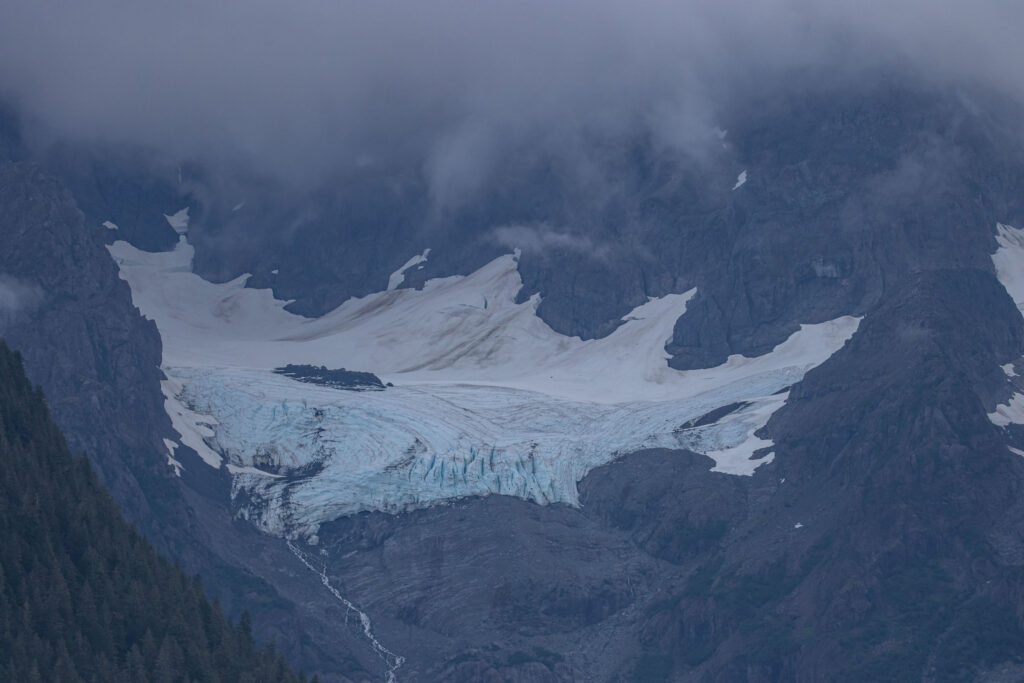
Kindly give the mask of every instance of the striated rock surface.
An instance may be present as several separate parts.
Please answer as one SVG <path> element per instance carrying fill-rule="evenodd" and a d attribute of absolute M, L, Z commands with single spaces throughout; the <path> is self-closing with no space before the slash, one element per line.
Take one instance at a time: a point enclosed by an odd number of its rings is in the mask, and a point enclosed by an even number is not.
<path fill-rule="evenodd" d="M 129 288 L 119 279 L 116 266 L 106 256 L 99 230 L 87 228 L 73 199 L 60 183 L 35 166 L 25 163 L 0 164 L 0 242 L 0 277 L 19 293 L 16 305 L 0 323 L 0 335 L 23 354 L 29 377 L 45 389 L 53 416 L 64 431 L 72 451 L 88 454 L 100 476 L 135 522 L 153 517 L 156 501 L 142 491 L 148 486 L 164 488 L 160 480 L 170 476 L 161 439 L 171 430 L 159 394 L 161 341 L 153 322 L 143 319 L 132 305 Z"/>

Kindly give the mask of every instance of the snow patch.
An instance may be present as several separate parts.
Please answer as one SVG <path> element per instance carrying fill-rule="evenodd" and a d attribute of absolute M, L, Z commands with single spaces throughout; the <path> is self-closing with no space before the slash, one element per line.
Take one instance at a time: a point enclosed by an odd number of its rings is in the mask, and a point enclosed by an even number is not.
<path fill-rule="evenodd" d="M 998 279 L 1017 306 L 1018 310 L 1024 315 L 1024 231 L 998 222 L 996 239 L 999 246 L 992 257 Z M 1024 394 L 1015 393 L 1006 404 L 998 405 L 993 413 L 988 414 L 989 419 L 998 426 L 1005 427 L 1011 424 L 1024 424 Z M 1017 376 L 1012 363 L 1000 366 L 1008 377 Z"/>
<path fill-rule="evenodd" d="M 747 171 L 743 170 L 738 176 L 735 184 L 732 189 L 734 191 L 738 189 L 744 185 L 747 181 Z"/>
<path fill-rule="evenodd" d="M 244 207 L 246 202 L 242 201 L 234 206 L 231 210 L 232 212 L 236 212 L 240 210 Z"/>
<path fill-rule="evenodd" d="M 109 230 L 117 230 L 120 228 L 116 224 L 109 220 L 102 222 L 102 226 Z"/>
<path fill-rule="evenodd" d="M 180 477 L 183 466 L 175 457 L 175 452 L 179 445 L 179 444 L 170 439 L 164 438 L 163 442 L 168 452 L 168 463 L 174 468 L 176 476 Z"/>
<path fill-rule="evenodd" d="M 180 235 L 187 233 L 189 224 L 189 207 L 186 207 L 171 215 L 164 214 L 164 216 L 170 226 Z"/>
<path fill-rule="evenodd" d="M 840 277 L 839 269 L 835 263 L 827 263 L 820 259 L 816 259 L 812 264 L 816 276 L 820 278 L 835 279 Z"/>
<path fill-rule="evenodd" d="M 217 423 L 212 417 L 199 414 L 189 408 L 179 400 L 178 396 L 182 391 L 182 385 L 176 380 L 172 378 L 161 381 L 161 388 L 165 398 L 165 411 L 171 419 L 173 427 L 180 437 L 180 442 L 192 449 L 209 465 L 215 468 L 219 468 L 222 461 L 221 456 L 209 447 L 205 440 L 215 435 L 213 428 Z"/>
<path fill-rule="evenodd" d="M 754 434 L 765 426 L 770 418 L 785 402 L 788 397 L 789 391 L 755 399 L 753 408 L 746 411 L 730 414 L 717 424 L 727 424 L 731 421 L 742 420 L 745 432 L 742 440 L 727 449 L 707 451 L 705 454 L 715 460 L 716 464 L 713 470 L 730 474 L 752 474 L 754 467 L 772 462 L 774 458 L 774 453 L 768 453 L 760 458 L 755 458 L 755 452 L 775 445 L 771 440 L 759 438 Z"/>
<path fill-rule="evenodd" d="M 1024 231 L 1004 224 L 997 224 L 997 242 L 999 247 L 992 257 L 998 279 L 1024 315 Z"/>
<path fill-rule="evenodd" d="M 410 268 L 426 261 L 432 249 L 426 248 L 423 253 L 412 257 L 400 268 L 391 274 L 388 281 L 387 291 L 391 291 L 396 289 L 405 281 L 405 272 Z"/>
<path fill-rule="evenodd" d="M 988 414 L 989 420 L 998 426 L 1004 427 L 1010 424 L 1024 424 L 1024 394 L 1016 393 L 1011 398 L 1009 403 L 998 405 L 993 413 Z"/>

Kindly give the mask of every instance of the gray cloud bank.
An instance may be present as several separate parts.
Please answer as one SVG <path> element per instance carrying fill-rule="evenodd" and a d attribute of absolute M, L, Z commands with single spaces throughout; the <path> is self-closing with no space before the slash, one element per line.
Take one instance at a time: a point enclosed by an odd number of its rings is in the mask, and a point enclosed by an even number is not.
<path fill-rule="evenodd" d="M 1024 101 L 1024 40 L 1024 3 L 989 0 L 968 3 L 945 0 L 656 0 L 630 3 L 601 0 L 544 0 L 355 2 L 347 0 L 148 1 L 0 0 L 0 91 L 56 133 L 73 139 L 136 144 L 155 148 L 172 159 L 251 164 L 262 172 L 303 183 L 338 169 L 417 159 L 440 203 L 481 183 L 510 148 L 583 145 L 587 135 L 612 136 L 639 129 L 666 150 L 695 155 L 713 138 L 716 110 L 753 86 L 798 70 L 811 70 L 838 79 L 881 68 L 899 68 L 929 82 L 981 84 Z"/>

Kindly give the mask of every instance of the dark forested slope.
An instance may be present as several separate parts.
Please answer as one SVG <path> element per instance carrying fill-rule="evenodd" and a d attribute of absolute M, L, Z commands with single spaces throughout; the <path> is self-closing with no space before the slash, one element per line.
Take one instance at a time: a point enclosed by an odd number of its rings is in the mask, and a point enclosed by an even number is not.
<path fill-rule="evenodd" d="M 279 657 L 254 650 L 247 624 L 237 628 L 207 601 L 197 580 L 191 580 L 156 553 L 121 517 L 117 507 L 101 487 L 84 458 L 73 458 L 49 415 L 41 391 L 32 387 L 24 375 L 20 357 L 0 341 L 0 681 L 296 681 L 300 678 L 287 670 Z"/>

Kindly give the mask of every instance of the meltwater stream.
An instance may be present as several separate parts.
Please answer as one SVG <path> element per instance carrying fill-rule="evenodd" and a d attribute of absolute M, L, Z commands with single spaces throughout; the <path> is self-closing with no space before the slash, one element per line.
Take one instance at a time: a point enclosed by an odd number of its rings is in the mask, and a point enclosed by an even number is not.
<path fill-rule="evenodd" d="M 331 584 L 326 572 L 326 566 L 318 570 L 312 563 L 306 554 L 301 551 L 294 543 L 288 540 L 287 545 L 294 555 L 311 571 L 318 575 L 322 583 L 333 596 L 349 610 L 357 614 L 364 634 L 376 654 L 386 663 L 388 667 L 385 677 L 386 683 L 397 683 L 396 672 L 405 662 L 405 658 L 392 652 L 377 639 L 373 632 L 370 617 L 364 612 L 358 609 L 352 602 L 347 599 Z"/>

